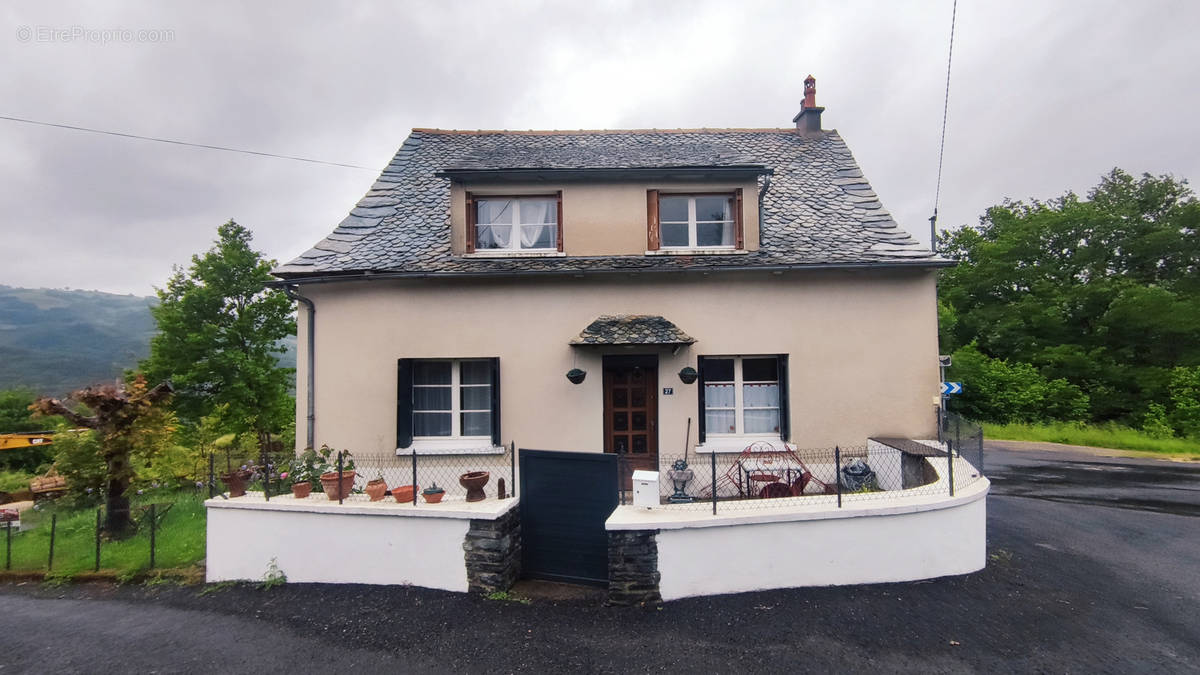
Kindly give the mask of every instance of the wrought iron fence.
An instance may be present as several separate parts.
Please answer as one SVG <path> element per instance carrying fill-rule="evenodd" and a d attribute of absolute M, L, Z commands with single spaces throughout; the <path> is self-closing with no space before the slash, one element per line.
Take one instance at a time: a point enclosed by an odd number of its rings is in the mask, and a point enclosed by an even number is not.
<path fill-rule="evenodd" d="M 974 443 L 964 427 L 963 444 L 978 452 L 974 458 L 965 458 L 954 444 L 940 444 L 935 441 L 895 443 L 898 447 L 873 440 L 866 446 L 843 446 L 819 449 L 791 449 L 782 444 L 756 443 L 736 453 L 706 453 L 683 455 L 660 454 L 657 462 L 658 480 L 656 500 L 663 505 L 691 505 L 689 509 L 712 509 L 712 513 L 777 508 L 785 506 L 842 507 L 854 503 L 881 501 L 916 495 L 950 495 L 977 481 L 983 475 L 974 462 L 981 462 L 983 442 Z M 617 460 L 622 477 L 620 501 L 623 505 L 633 503 L 633 463 L 624 455 Z"/>

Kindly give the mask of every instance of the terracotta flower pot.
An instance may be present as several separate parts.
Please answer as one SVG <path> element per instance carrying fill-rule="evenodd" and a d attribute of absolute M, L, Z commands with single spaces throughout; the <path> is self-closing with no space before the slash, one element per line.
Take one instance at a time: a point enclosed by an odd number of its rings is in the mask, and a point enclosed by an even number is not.
<path fill-rule="evenodd" d="M 221 480 L 227 485 L 230 498 L 245 496 L 247 483 L 252 475 L 250 471 L 246 470 L 237 470 L 221 476 Z"/>
<path fill-rule="evenodd" d="M 312 484 L 308 481 L 304 481 L 298 482 L 292 484 L 291 488 L 293 495 L 296 499 L 305 499 L 311 494 Z"/>
<path fill-rule="evenodd" d="M 396 486 L 392 490 L 392 494 L 397 503 L 411 503 L 414 501 L 415 493 L 418 488 L 413 485 Z"/>
<path fill-rule="evenodd" d="M 334 471 L 322 474 L 320 478 L 323 489 L 329 500 L 334 501 L 338 500 L 338 473 Z M 352 493 L 356 472 L 352 470 L 343 472 L 341 483 L 341 493 L 342 497 L 349 497 Z"/>
<path fill-rule="evenodd" d="M 422 492 L 422 496 L 427 503 L 439 503 L 445 495 L 445 491 L 442 490 L 437 492 Z"/>
<path fill-rule="evenodd" d="M 386 482 L 382 479 L 374 479 L 368 482 L 364 490 L 369 496 L 371 501 L 373 502 L 382 500 L 387 490 Z"/>
<path fill-rule="evenodd" d="M 486 471 L 476 471 L 460 475 L 459 481 L 462 486 L 467 489 L 466 501 L 469 502 L 481 501 L 487 498 L 483 488 L 490 478 L 490 473 Z"/>

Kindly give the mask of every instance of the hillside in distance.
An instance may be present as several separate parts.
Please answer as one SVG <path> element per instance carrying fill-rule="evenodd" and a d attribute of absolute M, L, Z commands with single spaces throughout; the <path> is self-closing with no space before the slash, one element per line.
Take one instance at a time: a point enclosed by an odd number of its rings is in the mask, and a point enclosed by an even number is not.
<path fill-rule="evenodd" d="M 38 394 L 61 396 L 81 387 L 113 380 L 148 356 L 150 339 L 156 330 L 149 308 L 158 301 L 156 297 L 112 294 L 95 291 L 17 288 L 0 285 L 0 389 L 26 389 Z M 286 341 L 287 352 L 281 356 L 282 365 L 293 368 L 295 358 L 294 337 Z"/>

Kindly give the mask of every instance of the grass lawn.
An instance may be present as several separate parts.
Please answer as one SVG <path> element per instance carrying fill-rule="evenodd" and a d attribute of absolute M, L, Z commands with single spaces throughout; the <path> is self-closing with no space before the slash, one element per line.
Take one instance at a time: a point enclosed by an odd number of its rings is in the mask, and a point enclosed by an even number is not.
<path fill-rule="evenodd" d="M 1162 439 L 1152 437 L 1138 430 L 1114 425 L 1095 426 L 1066 423 L 1032 424 L 999 424 L 983 423 L 985 438 L 1008 440 L 1061 443 L 1073 445 L 1126 450 L 1200 458 L 1200 439 L 1178 438 Z"/>
<path fill-rule="evenodd" d="M 158 503 L 173 502 L 173 506 L 161 517 L 156 536 L 156 568 L 177 568 L 193 565 L 205 556 L 206 515 L 203 500 L 207 495 L 188 493 L 134 499 L 135 520 L 150 501 Z M 58 510 L 53 568 L 50 573 L 56 576 L 68 576 L 94 570 L 96 508 L 70 511 Z M 12 571 L 46 571 L 48 560 L 52 512 L 50 508 L 22 513 L 23 524 L 34 528 L 12 534 L 11 567 Z M 148 568 L 150 556 L 149 519 L 144 519 L 135 536 L 118 542 L 101 540 L 101 569 L 115 572 L 119 575 L 130 575 Z M 0 564 L 5 561 L 4 532 L 0 529 Z"/>

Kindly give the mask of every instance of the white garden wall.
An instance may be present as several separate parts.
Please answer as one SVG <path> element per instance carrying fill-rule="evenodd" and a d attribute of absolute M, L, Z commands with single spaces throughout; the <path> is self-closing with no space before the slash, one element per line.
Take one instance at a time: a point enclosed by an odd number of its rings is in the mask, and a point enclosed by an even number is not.
<path fill-rule="evenodd" d="M 318 494 L 302 501 L 283 495 L 264 502 L 260 494 L 251 493 L 243 498 L 208 500 L 206 581 L 262 580 L 273 558 L 290 582 L 405 584 L 462 592 L 468 591 L 468 577 L 463 546 L 471 519 L 496 519 L 515 506 L 517 499 L 491 500 L 470 504 L 459 501 L 417 505 L 347 500 L 342 506 Z"/>
<path fill-rule="evenodd" d="M 894 490 L 883 500 L 876 494 L 844 496 L 842 509 L 836 506 L 836 497 L 802 497 L 768 500 L 759 508 L 733 508 L 713 516 L 707 504 L 669 505 L 649 509 L 621 505 L 606 523 L 607 530 L 657 531 L 659 586 L 662 600 L 780 588 L 906 581 L 969 573 L 984 568 L 986 561 L 986 497 L 990 483 L 961 458 L 955 458 L 955 496 L 949 496 L 946 459 L 932 457 L 928 460 L 940 477 L 934 483 L 914 491 Z"/>

